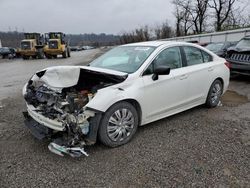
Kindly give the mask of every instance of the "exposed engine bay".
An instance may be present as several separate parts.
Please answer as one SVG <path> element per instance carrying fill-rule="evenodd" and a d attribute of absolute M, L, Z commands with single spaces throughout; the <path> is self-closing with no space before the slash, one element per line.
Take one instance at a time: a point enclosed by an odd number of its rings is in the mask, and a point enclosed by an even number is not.
<path fill-rule="evenodd" d="M 26 114 L 26 119 L 30 118 L 50 130 L 45 134 L 41 133 L 47 138 L 53 139 L 52 140 L 48 147 L 51 151 L 62 156 L 66 153 L 73 157 L 77 157 L 88 154 L 83 150 L 85 145 L 95 144 L 99 121 L 101 116 L 102 115 L 92 109 L 87 109 L 85 105 L 94 98 L 98 90 L 121 82 L 125 80 L 127 76 L 120 76 L 103 73 L 77 67 L 54 67 L 50 69 L 37 72 L 29 81 L 25 87 L 24 97 L 27 103 L 28 111 Z M 69 78 L 73 76 L 73 80 Z M 33 129 L 34 126 L 30 128 Z"/>

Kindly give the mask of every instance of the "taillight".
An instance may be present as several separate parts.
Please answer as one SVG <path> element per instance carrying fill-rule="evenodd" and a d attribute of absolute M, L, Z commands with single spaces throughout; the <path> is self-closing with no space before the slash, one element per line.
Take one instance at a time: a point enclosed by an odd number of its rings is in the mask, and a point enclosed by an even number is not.
<path fill-rule="evenodd" d="M 230 69 L 231 68 L 231 64 L 230 63 L 226 61 L 224 64 Z"/>

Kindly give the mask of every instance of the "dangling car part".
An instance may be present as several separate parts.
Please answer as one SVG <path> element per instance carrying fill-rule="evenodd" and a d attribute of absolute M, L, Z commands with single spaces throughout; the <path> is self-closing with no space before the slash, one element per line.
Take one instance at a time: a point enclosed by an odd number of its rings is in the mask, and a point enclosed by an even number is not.
<path fill-rule="evenodd" d="M 114 48 L 92 62 L 87 66 L 63 66 L 51 67 L 38 72 L 28 81 L 23 90 L 23 94 L 27 104 L 27 110 L 24 114 L 26 118 L 25 124 L 29 127 L 33 135 L 40 139 L 45 138 L 51 139 L 49 150 L 61 156 L 65 154 L 75 157 L 86 155 L 84 147 L 96 143 L 96 138 L 109 147 L 116 147 L 128 143 L 136 132 L 138 126 L 146 124 L 203 104 L 209 107 L 215 107 L 219 104 L 221 95 L 226 91 L 229 83 L 229 67 L 226 61 L 208 50 L 194 44 L 187 43 L 160 41 L 130 44 Z"/>

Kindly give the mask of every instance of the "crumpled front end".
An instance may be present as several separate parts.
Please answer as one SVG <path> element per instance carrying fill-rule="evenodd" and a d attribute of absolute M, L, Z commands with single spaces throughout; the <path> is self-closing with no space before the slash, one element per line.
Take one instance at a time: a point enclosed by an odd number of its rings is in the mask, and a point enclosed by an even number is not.
<path fill-rule="evenodd" d="M 40 139 L 47 138 L 51 139 L 52 141 L 49 145 L 49 149 L 53 152 L 60 155 L 68 154 L 74 157 L 77 157 L 88 154 L 83 150 L 85 145 L 95 144 L 100 118 L 101 120 L 101 113 L 93 109 L 88 109 L 87 105 L 95 96 L 99 89 L 119 83 L 125 79 L 125 77 L 106 75 L 108 74 L 93 71 L 75 66 L 64 67 L 53 67 L 39 72 L 34 75 L 25 86 L 23 90 L 23 94 L 27 105 L 27 110 L 24 114 L 26 118 L 25 123 L 35 137 Z"/>

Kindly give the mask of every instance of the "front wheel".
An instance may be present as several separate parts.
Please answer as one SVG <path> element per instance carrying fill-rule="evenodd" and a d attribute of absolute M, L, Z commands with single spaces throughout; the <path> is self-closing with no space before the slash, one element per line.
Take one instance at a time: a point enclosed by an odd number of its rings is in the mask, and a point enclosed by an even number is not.
<path fill-rule="evenodd" d="M 22 56 L 23 60 L 25 60 L 29 59 L 29 57 L 24 55 Z"/>
<path fill-rule="evenodd" d="M 212 84 L 209 91 L 206 102 L 206 105 L 211 108 L 215 107 L 219 104 L 220 100 L 223 90 L 222 82 L 219 80 L 215 80 Z"/>
<path fill-rule="evenodd" d="M 98 133 L 99 139 L 104 145 L 111 147 L 115 147 L 128 143 L 132 138 L 136 131 L 138 127 L 139 121 L 138 114 L 134 106 L 127 102 L 120 102 L 115 104 L 106 111 L 101 121 L 100 126 Z"/>

